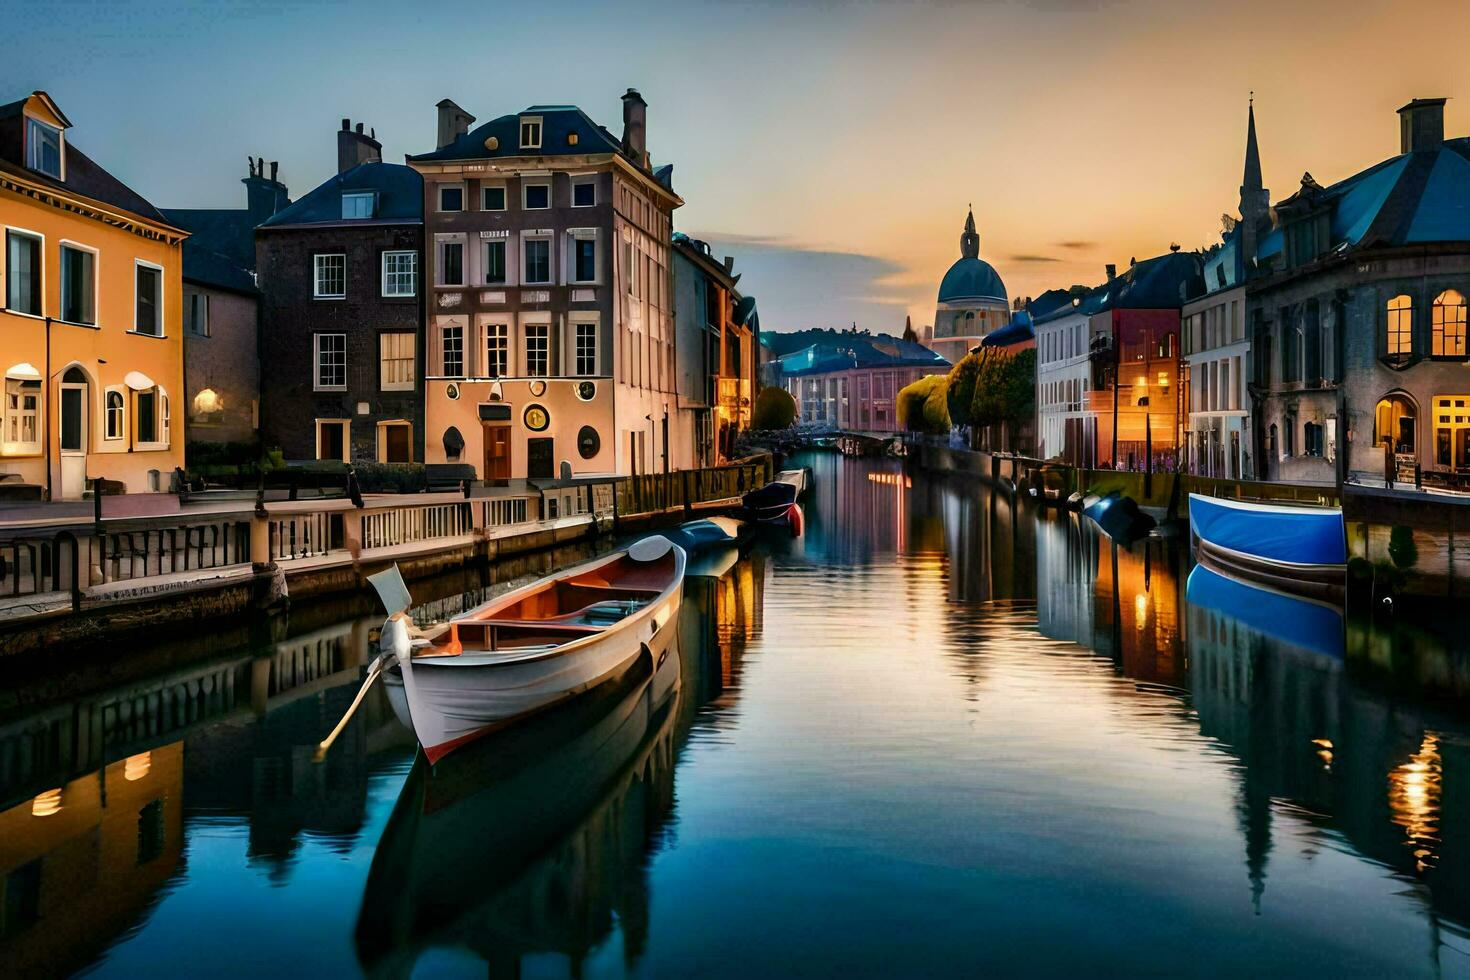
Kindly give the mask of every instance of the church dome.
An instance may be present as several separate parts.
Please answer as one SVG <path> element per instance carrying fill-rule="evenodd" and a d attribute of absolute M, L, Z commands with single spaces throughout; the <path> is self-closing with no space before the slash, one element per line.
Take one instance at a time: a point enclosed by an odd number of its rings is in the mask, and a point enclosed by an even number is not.
<path fill-rule="evenodd" d="M 973 212 L 969 212 L 961 239 L 961 258 L 952 265 L 943 278 L 939 289 L 938 302 L 943 303 L 969 299 L 995 299 L 1008 304 L 1008 295 L 1001 279 L 992 266 L 978 257 L 978 235 L 975 228 Z"/>

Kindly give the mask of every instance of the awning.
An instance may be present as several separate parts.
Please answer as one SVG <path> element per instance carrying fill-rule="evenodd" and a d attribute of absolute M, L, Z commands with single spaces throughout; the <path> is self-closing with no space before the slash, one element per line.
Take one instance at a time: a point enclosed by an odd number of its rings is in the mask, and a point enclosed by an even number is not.
<path fill-rule="evenodd" d="M 125 375 L 124 382 L 130 388 L 136 391 L 144 391 L 157 387 L 155 382 L 146 375 L 137 371 L 130 371 Z"/>
<path fill-rule="evenodd" d="M 9 379 L 28 380 L 39 380 L 41 375 L 37 368 L 28 362 L 20 362 L 7 369 L 4 376 Z"/>

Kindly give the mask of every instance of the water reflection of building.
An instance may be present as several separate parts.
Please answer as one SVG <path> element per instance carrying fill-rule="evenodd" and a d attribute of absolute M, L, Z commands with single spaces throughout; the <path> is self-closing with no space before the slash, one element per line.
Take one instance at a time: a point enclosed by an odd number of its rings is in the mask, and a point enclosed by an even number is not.
<path fill-rule="evenodd" d="M 912 496 L 912 505 L 917 515 L 929 508 L 943 517 L 934 524 L 943 530 L 943 546 L 948 555 L 949 599 L 960 602 L 981 602 L 999 600 L 1034 600 L 1037 581 L 1034 550 L 1022 538 L 1022 524 L 1026 519 L 1020 512 L 1016 501 L 981 485 L 957 479 L 939 480 L 923 480 Z"/>
<path fill-rule="evenodd" d="M 1091 521 L 1064 512 L 1041 511 L 1035 519 L 1038 631 L 1050 638 L 1091 646 L 1094 627 L 1093 591 L 1098 567 L 1100 535 Z"/>
<path fill-rule="evenodd" d="M 698 724 L 714 728 L 728 723 L 728 716 L 739 687 L 741 665 L 747 643 L 759 635 L 763 627 L 763 605 L 767 558 L 758 554 L 744 556 L 718 578 L 705 576 L 686 578 L 680 620 L 680 646 L 687 665 L 684 675 L 678 728 L 682 736 L 696 723 L 695 714 L 703 712 Z"/>
<path fill-rule="evenodd" d="M 802 503 L 808 512 L 803 549 L 809 559 L 861 564 L 877 555 L 888 555 L 910 551 L 907 498 L 912 484 L 897 460 L 854 460 L 832 453 L 811 453 L 799 460 L 812 469 L 811 488 Z"/>
<path fill-rule="evenodd" d="M 174 742 L 114 762 L 39 793 L 0 813 L 0 963 L 8 976 L 66 975 L 88 964 L 111 939 L 136 923 L 165 883 L 182 865 L 183 748 Z"/>

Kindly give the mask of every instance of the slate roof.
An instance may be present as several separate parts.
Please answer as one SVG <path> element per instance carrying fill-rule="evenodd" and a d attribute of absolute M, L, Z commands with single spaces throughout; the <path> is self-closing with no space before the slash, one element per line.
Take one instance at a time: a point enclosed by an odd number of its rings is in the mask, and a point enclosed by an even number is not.
<path fill-rule="evenodd" d="M 830 332 L 832 337 L 780 357 L 780 369 L 787 377 L 847 370 L 857 367 L 908 366 L 925 366 L 943 370 L 950 365 L 946 359 L 923 345 L 885 334 L 873 335 Z"/>
<path fill-rule="evenodd" d="M 1035 340 L 1035 334 L 1032 316 L 1025 310 L 1014 311 L 1011 322 L 985 336 L 979 346 L 986 347 L 1005 347 Z"/>
<path fill-rule="evenodd" d="M 65 181 L 57 180 L 47 175 L 0 159 L 0 168 L 15 175 L 60 191 L 66 191 L 133 214 L 146 220 L 172 226 L 162 212 L 87 156 L 68 138 L 65 144 Z"/>
<path fill-rule="evenodd" d="M 1196 253 L 1179 251 L 1167 253 L 1137 262 L 1111 281 L 1097 286 L 1088 291 L 1077 306 L 1062 305 L 1042 315 L 1033 314 L 1035 323 L 1049 322 L 1075 312 L 1092 315 L 1114 309 L 1181 309 L 1184 303 L 1204 294 L 1205 290 L 1199 257 Z"/>
<path fill-rule="evenodd" d="M 421 224 L 423 219 L 423 193 L 421 176 L 409 166 L 374 161 L 361 164 L 332 177 L 262 223 L 261 228 L 318 224 Z M 342 194 L 350 191 L 377 191 L 378 198 L 374 217 L 369 219 L 350 219 L 346 221 L 342 218 Z"/>
<path fill-rule="evenodd" d="M 183 278 L 188 281 L 244 293 L 257 292 L 253 271 L 255 267 L 254 224 L 249 209 L 236 209 L 167 209 L 165 213 L 171 223 L 190 232 L 183 249 Z"/>
<path fill-rule="evenodd" d="M 1072 308 L 1073 295 L 1070 289 L 1055 288 L 1044 292 L 1027 303 L 1026 310 L 1033 322 L 1054 313 L 1059 310 Z"/>

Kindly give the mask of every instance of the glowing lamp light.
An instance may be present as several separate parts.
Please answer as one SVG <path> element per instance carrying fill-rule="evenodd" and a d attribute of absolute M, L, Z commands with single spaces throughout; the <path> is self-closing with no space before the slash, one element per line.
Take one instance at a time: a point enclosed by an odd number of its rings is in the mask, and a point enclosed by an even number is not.
<path fill-rule="evenodd" d="M 223 410 L 223 401 L 219 394 L 211 388 L 204 388 L 194 397 L 194 408 L 196 413 L 205 414 L 218 412 Z"/>
<path fill-rule="evenodd" d="M 129 781 L 134 781 L 144 778 L 149 772 L 151 768 L 151 752 L 145 752 L 128 757 L 124 762 L 124 778 Z"/>
<path fill-rule="evenodd" d="M 1148 599 L 1146 593 L 1141 592 L 1135 595 L 1135 625 L 1136 629 L 1141 630 L 1145 629 L 1148 610 Z"/>
<path fill-rule="evenodd" d="M 62 809 L 62 791 L 60 787 L 42 792 L 33 799 L 32 806 L 32 815 L 36 817 L 43 817 L 53 815 Z"/>

